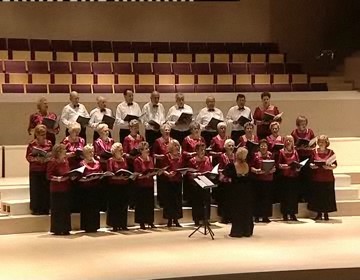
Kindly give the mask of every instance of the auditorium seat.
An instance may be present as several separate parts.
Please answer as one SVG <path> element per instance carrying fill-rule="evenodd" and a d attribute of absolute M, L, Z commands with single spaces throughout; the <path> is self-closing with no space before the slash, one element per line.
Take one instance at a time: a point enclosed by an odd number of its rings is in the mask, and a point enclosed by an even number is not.
<path fill-rule="evenodd" d="M 40 74 L 44 74 L 49 73 L 49 66 L 47 61 L 28 61 L 27 64 L 28 73 L 33 74 L 35 73 Z"/>
<path fill-rule="evenodd" d="M 94 51 L 92 49 L 92 45 L 91 41 L 79 40 L 73 40 L 71 44 L 72 48 L 72 51 L 77 53 L 80 52 L 90 53 Z"/>
<path fill-rule="evenodd" d="M 92 85 L 94 95 L 95 94 L 101 94 L 108 93 L 112 94 L 113 92 L 113 86 L 111 85 Z"/>
<path fill-rule="evenodd" d="M 84 62 L 90 62 L 95 61 L 95 53 L 93 52 L 78 52 L 74 54 L 74 59 L 75 61 Z"/>
<path fill-rule="evenodd" d="M 190 84 L 185 84 L 187 85 L 181 84 L 177 84 L 175 85 L 176 89 L 176 92 L 181 93 L 193 93 L 195 91 L 193 83 L 192 85 Z"/>
<path fill-rule="evenodd" d="M 138 53 L 137 56 L 137 62 L 144 63 L 152 63 L 156 60 L 155 59 L 154 53 Z"/>
<path fill-rule="evenodd" d="M 31 39 L 29 40 L 30 46 L 30 50 L 33 51 L 49 51 L 53 50 L 51 48 L 50 40 L 44 39 Z"/>
<path fill-rule="evenodd" d="M 234 63 L 247 63 L 249 59 L 248 54 L 234 53 L 232 55 L 231 61 Z"/>
<path fill-rule="evenodd" d="M 4 73 L 0 73 L 0 84 L 4 84 L 5 82 L 5 74 Z"/>
<path fill-rule="evenodd" d="M 113 74 L 112 67 L 111 63 L 103 62 L 95 62 L 91 63 L 91 66 L 93 74 Z"/>
<path fill-rule="evenodd" d="M 229 64 L 227 63 L 211 63 L 210 65 L 211 73 L 214 74 L 228 74 L 229 72 Z"/>
<path fill-rule="evenodd" d="M 250 54 L 250 62 L 253 63 L 266 63 L 266 54 Z"/>
<path fill-rule="evenodd" d="M 248 67 L 247 63 L 230 63 L 229 65 L 229 69 L 231 74 L 249 74 Z"/>
<path fill-rule="evenodd" d="M 277 92 L 288 92 L 292 91 L 291 85 L 289 84 L 273 84 L 272 87 L 272 91 Z"/>
<path fill-rule="evenodd" d="M 134 91 L 134 88 L 132 84 L 130 85 L 120 85 L 116 84 L 115 86 L 114 84 L 114 93 L 118 93 L 122 94 L 126 91 L 124 90 L 130 90 Z"/>
<path fill-rule="evenodd" d="M 235 85 L 235 91 L 238 92 L 254 92 L 257 90 L 252 86 L 254 85 L 249 85 L 241 84 L 239 85 Z"/>
<path fill-rule="evenodd" d="M 36 61 L 52 61 L 54 58 L 53 52 L 49 51 L 34 51 L 30 54 L 32 55 L 32 59 Z"/>
<path fill-rule="evenodd" d="M 204 92 L 209 92 L 209 93 L 217 91 L 216 90 L 216 88 L 214 84 L 201 85 L 197 84 L 195 86 L 195 92 L 203 93 Z"/>
<path fill-rule="evenodd" d="M 267 73 L 266 63 L 251 63 L 248 65 L 249 73 L 252 74 L 262 74 Z"/>
<path fill-rule="evenodd" d="M 152 67 L 151 63 L 133 63 L 133 70 L 135 74 L 153 74 Z"/>
<path fill-rule="evenodd" d="M 255 91 L 255 90 L 252 84 L 252 75 L 248 74 L 239 74 L 235 76 L 235 91 L 246 92 L 248 92 Z"/>
<path fill-rule="evenodd" d="M 181 74 L 190 74 L 191 72 L 191 64 L 189 63 L 173 63 L 172 66 L 173 73 L 178 75 Z"/>
<path fill-rule="evenodd" d="M 117 61 L 120 62 L 131 62 L 131 63 L 135 61 L 135 54 L 133 53 L 117 53 Z"/>
<path fill-rule="evenodd" d="M 52 74 L 53 78 L 52 79 L 54 84 L 71 84 L 73 80 L 73 78 L 71 74 Z"/>
<path fill-rule="evenodd" d="M 28 61 L 31 60 L 31 52 L 29 51 L 22 51 L 18 50 L 15 50 L 11 51 L 11 59 L 14 60 Z"/>
<path fill-rule="evenodd" d="M 136 75 L 136 80 L 137 84 L 135 84 L 135 92 L 140 93 L 150 93 L 153 91 L 154 91 L 155 80 L 155 76 L 153 75 L 138 75 L 137 77 Z"/>
<path fill-rule="evenodd" d="M 195 62 L 198 63 L 210 63 L 211 61 L 211 54 L 209 53 L 196 53 L 195 56 Z"/>
<path fill-rule="evenodd" d="M 207 44 L 204 42 L 189 42 L 189 52 L 192 53 L 207 53 L 208 51 Z"/>
<path fill-rule="evenodd" d="M 114 53 L 129 53 L 133 52 L 133 50 L 131 42 L 123 41 L 113 41 L 112 44 L 112 48 Z"/>
<path fill-rule="evenodd" d="M 50 84 L 48 85 L 49 89 L 49 93 L 70 93 L 70 88 L 68 84 Z"/>
<path fill-rule="evenodd" d="M 213 56 L 213 62 L 216 63 L 229 63 L 230 61 L 230 55 L 226 53 L 215 53 Z"/>
<path fill-rule="evenodd" d="M 290 78 L 288 74 L 275 74 L 273 75 L 272 90 L 274 91 L 281 92 L 286 91 L 284 92 L 291 91 Z"/>
<path fill-rule="evenodd" d="M 263 42 L 262 44 L 261 42 L 261 47 L 265 54 L 266 53 L 278 53 L 279 51 L 278 44 L 273 42 Z"/>
<path fill-rule="evenodd" d="M 100 52 L 98 53 L 97 54 L 97 61 L 102 62 L 114 62 L 115 60 L 115 58 L 114 53 L 104 53 Z"/>
<path fill-rule="evenodd" d="M 138 93 L 149 93 L 153 92 L 155 88 L 154 85 L 141 85 L 135 84 L 135 92 Z"/>
<path fill-rule="evenodd" d="M 310 86 L 311 91 L 328 91 L 328 88 L 326 83 L 311 83 Z"/>
<path fill-rule="evenodd" d="M 120 85 L 124 87 L 133 88 L 133 86 L 135 83 L 135 75 L 131 75 L 121 74 L 117 76 L 117 84 Z"/>
<path fill-rule="evenodd" d="M 24 93 L 24 84 L 22 83 L 20 84 L 2 84 L 2 93 L 6 94 L 7 93 Z"/>
<path fill-rule="evenodd" d="M 158 75 L 156 79 L 156 84 L 163 85 L 174 85 L 176 83 L 176 79 L 175 75 Z"/>
<path fill-rule="evenodd" d="M 71 62 L 71 72 L 74 74 L 90 74 L 92 73 L 91 66 L 90 62 Z"/>
<path fill-rule="evenodd" d="M 72 52 L 56 52 L 55 55 L 56 61 L 60 61 L 65 62 L 63 61 L 70 62 L 71 62 L 75 60 L 74 53 Z"/>
<path fill-rule="evenodd" d="M 155 85 L 155 90 L 161 93 L 175 93 L 176 91 L 175 85 L 174 84 L 172 85 L 163 85 L 157 84 L 159 85 Z"/>
<path fill-rule="evenodd" d="M 161 53 L 162 54 L 170 53 L 171 52 L 170 47 L 170 43 L 168 42 L 151 42 L 151 48 L 152 52 L 159 54 Z"/>
<path fill-rule="evenodd" d="M 67 40 L 51 40 L 51 47 L 52 51 L 57 52 L 72 52 L 73 50 L 72 51 L 71 41 Z"/>
<path fill-rule="evenodd" d="M 173 53 L 189 53 L 189 46 L 187 42 L 170 42 L 170 51 Z"/>
<path fill-rule="evenodd" d="M 26 73 L 27 71 L 25 61 L 14 61 L 8 60 L 10 61 L 4 61 L 4 67 L 5 73 Z"/>
<path fill-rule="evenodd" d="M 195 76 L 193 75 L 178 75 L 177 80 L 177 84 L 190 85 L 196 84 L 195 83 Z"/>
<path fill-rule="evenodd" d="M 254 76 L 254 80 L 253 87 L 254 87 L 256 91 L 271 91 L 271 75 L 267 74 L 257 74 L 255 75 Z"/>
<path fill-rule="evenodd" d="M 97 74 L 94 78 L 96 84 L 103 85 L 110 85 L 115 84 L 115 76 L 112 74 Z"/>
<path fill-rule="evenodd" d="M 308 84 L 300 84 L 292 83 L 291 85 L 292 91 L 310 91 L 310 85 Z"/>
<path fill-rule="evenodd" d="M 151 43 L 149 42 L 132 42 L 132 50 L 136 53 L 152 53 Z"/>
<path fill-rule="evenodd" d="M 113 52 L 112 47 L 111 41 L 92 41 L 92 50 L 97 53 L 111 53 Z"/>
<path fill-rule="evenodd" d="M 219 74 L 221 75 L 216 75 L 216 91 L 219 92 L 230 92 L 234 91 L 233 79 L 233 75 L 223 75 Z"/>
<path fill-rule="evenodd" d="M 27 39 L 9 38 L 7 42 L 7 45 L 8 49 L 14 51 L 14 50 L 23 51 L 29 51 L 30 49 L 29 44 L 29 40 Z"/>
<path fill-rule="evenodd" d="M 73 76 L 73 82 L 76 84 L 82 84 L 80 85 L 87 84 L 93 84 L 94 82 L 94 76 L 91 74 L 77 74 Z"/>
<path fill-rule="evenodd" d="M 153 70 L 154 74 L 172 74 L 172 72 L 171 63 L 153 63 Z"/>
<path fill-rule="evenodd" d="M 50 84 L 51 82 L 51 75 L 49 74 L 31 74 L 31 83 L 34 84 Z"/>
<path fill-rule="evenodd" d="M 191 63 L 193 60 L 192 54 L 181 53 L 177 53 L 176 56 L 176 62 L 179 63 Z"/>
<path fill-rule="evenodd" d="M 284 54 L 280 54 L 276 53 L 277 54 L 271 53 L 269 54 L 268 55 L 268 62 L 271 63 L 277 63 L 281 64 L 285 63 L 285 56 Z"/>
<path fill-rule="evenodd" d="M 8 60 L 9 59 L 8 55 L 8 51 L 6 50 L 0 50 L 0 60 Z"/>
<path fill-rule="evenodd" d="M 225 43 L 215 42 L 208 42 L 207 45 L 208 52 L 209 51 L 215 54 L 222 54 L 227 52 L 225 45 Z"/>
<path fill-rule="evenodd" d="M 231 43 L 225 43 L 225 47 L 228 52 L 231 53 L 249 53 L 244 50 L 243 43 L 239 42 L 233 42 Z"/>
<path fill-rule="evenodd" d="M 193 74 L 210 74 L 210 70 L 209 63 L 192 63 L 191 66 L 191 70 Z"/>
<path fill-rule="evenodd" d="M 91 85 L 84 85 L 72 84 L 71 87 L 71 91 L 77 91 L 79 93 L 92 93 L 92 90 Z"/>
<path fill-rule="evenodd" d="M 0 38 L 0 50 L 8 50 L 7 43 L 7 39 L 5 38 Z"/>
<path fill-rule="evenodd" d="M 169 53 L 158 53 L 157 56 L 157 62 L 160 63 L 170 63 L 174 62 L 174 55 Z"/>
<path fill-rule="evenodd" d="M 284 74 L 285 72 L 284 64 L 282 63 L 268 63 L 267 68 L 267 72 L 270 74 Z"/>
<path fill-rule="evenodd" d="M 196 78 L 197 82 L 195 86 L 195 92 L 215 92 L 214 77 L 213 75 L 196 75 L 198 76 Z"/>
<path fill-rule="evenodd" d="M 8 79 L 6 79 L 7 82 L 11 84 L 22 84 L 20 83 L 26 84 L 30 82 L 28 74 L 24 73 L 11 73 L 4 76 L 7 78 L 8 76 Z"/>
<path fill-rule="evenodd" d="M 50 61 L 49 63 L 50 73 L 55 74 L 70 74 L 70 64 L 67 62 Z"/>
<path fill-rule="evenodd" d="M 48 91 L 47 84 L 28 84 L 24 87 L 26 88 L 26 93 L 48 93 Z"/>
<path fill-rule="evenodd" d="M 267 52 L 267 48 L 265 46 L 263 47 L 261 43 L 255 42 L 244 42 L 243 45 L 243 51 L 246 53 L 254 53 L 256 54 L 265 53 Z"/>
<path fill-rule="evenodd" d="M 293 74 L 289 77 L 291 78 L 291 83 L 298 84 L 308 84 L 309 82 L 308 75 L 304 74 Z"/>
<path fill-rule="evenodd" d="M 130 63 L 116 62 L 112 64 L 113 66 L 113 72 L 116 74 L 128 74 L 133 73 L 132 66 L 132 64 Z"/>

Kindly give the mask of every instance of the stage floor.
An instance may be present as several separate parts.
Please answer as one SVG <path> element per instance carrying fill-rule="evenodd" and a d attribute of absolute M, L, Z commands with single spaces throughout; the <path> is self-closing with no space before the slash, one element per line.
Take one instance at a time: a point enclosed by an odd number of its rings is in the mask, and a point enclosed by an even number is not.
<path fill-rule="evenodd" d="M 355 268 L 360 266 L 360 217 L 337 217 L 327 222 L 315 222 L 309 219 L 302 219 L 297 223 L 276 221 L 269 224 L 258 224 L 255 228 L 255 235 L 251 238 L 228 238 L 230 225 L 214 224 L 215 240 L 197 233 L 191 238 L 187 237 L 194 228 L 190 226 L 179 229 L 162 228 L 144 231 L 134 230 L 124 233 L 114 233 L 103 230 L 96 234 L 77 233 L 67 237 L 59 237 L 44 233 L 6 235 L 0 236 L 0 274 L 2 279 L 35 279 L 39 280 L 92 279 L 153 279 L 208 275 L 231 274 L 255 272 L 285 271 L 338 268 Z M 354 279 L 360 279 L 360 275 Z"/>

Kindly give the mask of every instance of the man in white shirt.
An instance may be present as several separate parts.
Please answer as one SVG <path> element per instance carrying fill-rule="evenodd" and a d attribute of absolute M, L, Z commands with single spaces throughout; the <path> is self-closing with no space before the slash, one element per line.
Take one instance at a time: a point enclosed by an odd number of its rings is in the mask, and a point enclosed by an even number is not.
<path fill-rule="evenodd" d="M 165 121 L 165 110 L 163 104 L 159 103 L 160 95 L 158 91 L 152 91 L 150 98 L 150 102 L 145 104 L 142 110 L 144 126 L 145 126 L 145 136 L 146 140 L 149 144 L 150 148 L 157 138 L 161 137 L 160 127 Z"/>
<path fill-rule="evenodd" d="M 179 141 L 179 143 L 182 143 L 183 139 L 190 134 L 189 126 L 187 125 L 177 123 L 178 120 L 182 113 L 193 114 L 193 110 L 192 109 L 189 105 L 185 104 L 184 97 L 185 96 L 181 93 L 177 93 L 175 96 L 176 104 L 170 108 L 166 117 L 166 120 L 172 127 L 170 135 L 173 138 Z"/>
<path fill-rule="evenodd" d="M 141 110 L 138 104 L 139 103 L 134 102 L 134 94 L 132 90 L 128 89 L 123 92 L 125 101 L 121 102 L 117 107 L 116 112 L 116 124 L 120 126 L 119 134 L 119 138 L 121 143 L 123 143 L 125 137 L 130 134 L 129 123 L 130 120 L 134 118 L 139 118 L 141 115 Z M 126 116 L 130 115 L 128 116 L 133 116 L 135 117 L 131 117 L 127 120 L 125 120 Z"/>
<path fill-rule="evenodd" d="M 212 118 L 222 121 L 224 120 L 223 114 L 221 110 L 215 107 L 215 99 L 213 96 L 209 96 L 206 100 L 206 107 L 200 110 L 200 111 L 196 118 L 196 121 L 200 123 L 201 130 L 202 130 L 201 134 L 204 138 L 207 146 L 209 146 L 212 138 L 216 136 L 217 134 L 217 129 L 211 128 L 213 127 L 208 126 Z M 216 123 L 215 128 L 217 125 Z"/>
<path fill-rule="evenodd" d="M 90 118 L 88 112 L 83 104 L 79 103 L 79 96 L 77 92 L 76 91 L 72 91 L 69 96 L 70 102 L 70 103 L 63 108 L 62 113 L 60 119 L 62 123 L 66 126 L 66 136 L 68 136 L 69 135 L 68 128 L 70 124 L 77 122 L 78 117 L 81 116 L 86 118 Z M 82 125 L 81 130 L 79 136 L 83 138 L 84 138 L 86 144 L 86 125 Z"/>
<path fill-rule="evenodd" d="M 107 103 L 106 99 L 102 96 L 98 96 L 96 99 L 98 107 L 93 109 L 90 113 L 90 119 L 89 124 L 92 129 L 93 127 L 94 132 L 93 137 L 93 141 L 94 141 L 99 138 L 99 134 L 96 130 L 98 125 L 102 122 L 104 115 L 111 116 L 112 118 L 112 110 L 106 107 L 106 103 Z M 111 134 L 109 134 L 109 137 L 111 137 Z"/>
<path fill-rule="evenodd" d="M 253 116 L 250 108 L 246 106 L 245 107 L 246 102 L 246 98 L 244 94 L 238 94 L 236 99 L 237 105 L 230 108 L 226 116 L 227 122 L 232 124 L 232 128 L 231 137 L 235 142 L 236 146 L 239 142 L 239 138 L 243 135 L 245 134 L 244 127 L 240 125 L 238 121 L 241 116 L 243 116 L 253 122 Z"/>

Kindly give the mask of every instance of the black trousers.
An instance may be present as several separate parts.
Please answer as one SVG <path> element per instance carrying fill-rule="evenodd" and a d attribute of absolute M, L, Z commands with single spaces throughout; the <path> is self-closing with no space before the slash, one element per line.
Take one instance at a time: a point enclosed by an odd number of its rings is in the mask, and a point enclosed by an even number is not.
<path fill-rule="evenodd" d="M 57 234 L 64 233 L 71 231 L 71 222 L 70 199 L 70 192 L 51 192 L 50 196 L 51 200 L 51 221 L 50 232 Z"/>
<path fill-rule="evenodd" d="M 179 219 L 183 217 L 182 206 L 182 182 L 172 182 L 167 180 L 164 182 L 166 182 L 164 190 L 164 199 L 163 218 L 166 219 Z"/>
<path fill-rule="evenodd" d="M 85 140 L 85 145 L 87 142 L 86 131 L 86 127 L 81 127 L 81 132 L 80 130 L 79 136 Z M 66 136 L 69 136 L 69 133 L 67 128 L 65 131 Z"/>
<path fill-rule="evenodd" d="M 190 135 L 190 130 L 184 131 L 180 131 L 172 129 L 170 133 L 170 135 L 172 138 L 177 140 L 178 142 L 179 140 L 180 145 L 181 145 L 183 141 L 186 136 Z"/>
<path fill-rule="evenodd" d="M 97 186 L 92 186 L 86 187 L 82 186 L 81 189 L 82 197 L 80 211 L 80 226 L 81 230 L 85 230 L 87 232 L 96 232 L 100 227 L 100 208 L 99 204 L 98 195 L 99 191 Z"/>
<path fill-rule="evenodd" d="M 154 188 L 152 187 L 143 187 L 137 186 L 136 194 L 135 215 L 135 223 L 145 223 L 150 224 L 154 223 Z"/>
<path fill-rule="evenodd" d="M 108 198 L 107 219 L 106 221 L 108 226 L 115 227 L 126 227 L 127 225 L 128 216 L 129 196 L 129 190 L 130 186 L 128 184 L 124 185 L 116 184 L 110 184 L 108 191 Z"/>
<path fill-rule="evenodd" d="M 298 208 L 299 184 L 299 180 L 298 178 L 288 177 L 282 177 L 280 203 L 281 213 L 284 215 L 294 215 L 298 213 Z"/>
<path fill-rule="evenodd" d="M 145 136 L 146 140 L 149 144 L 150 148 L 152 147 L 156 139 L 159 139 L 157 138 L 161 137 L 161 132 L 159 131 L 150 130 L 146 130 L 145 132 Z"/>
<path fill-rule="evenodd" d="M 235 130 L 231 132 L 231 138 L 235 143 L 235 145 L 238 145 L 239 143 L 239 138 L 245 134 L 245 131 L 243 130 Z"/>
<path fill-rule="evenodd" d="M 125 137 L 129 135 L 130 133 L 130 129 L 120 129 L 119 132 L 119 139 L 120 143 L 122 143 L 123 144 Z"/>
<path fill-rule="evenodd" d="M 203 131 L 202 130 L 201 135 L 204 139 L 206 144 L 206 147 L 209 147 L 212 139 L 214 137 L 218 134 L 216 131 Z"/>
<path fill-rule="evenodd" d="M 47 179 L 45 171 L 30 171 L 29 177 L 30 189 L 30 209 L 33 213 L 42 214 L 48 214 L 50 207 L 50 185 Z"/>
<path fill-rule="evenodd" d="M 254 183 L 255 198 L 254 211 L 254 216 L 257 217 L 272 217 L 272 213 L 273 189 L 272 191 L 273 182 L 271 181 L 267 181 L 255 180 Z"/>

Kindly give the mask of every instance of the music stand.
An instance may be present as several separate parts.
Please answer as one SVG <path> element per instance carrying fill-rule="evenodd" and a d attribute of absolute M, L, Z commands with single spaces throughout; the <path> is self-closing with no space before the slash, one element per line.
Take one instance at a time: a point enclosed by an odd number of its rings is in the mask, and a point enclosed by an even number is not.
<path fill-rule="evenodd" d="M 213 190 L 211 189 L 218 186 L 213 184 L 212 185 L 208 185 L 204 186 L 201 185 L 196 181 L 201 189 L 202 187 L 205 192 L 205 199 L 204 212 L 204 216 L 203 223 L 198 226 L 188 237 L 190 238 L 194 233 L 198 232 L 206 236 L 207 235 L 209 234 L 211 237 L 213 241 L 214 239 L 214 233 L 210 227 L 210 224 L 208 214 L 209 208 L 207 207 L 210 207 L 211 195 L 210 190 Z M 204 228 L 204 232 L 200 231 L 201 228 Z"/>

